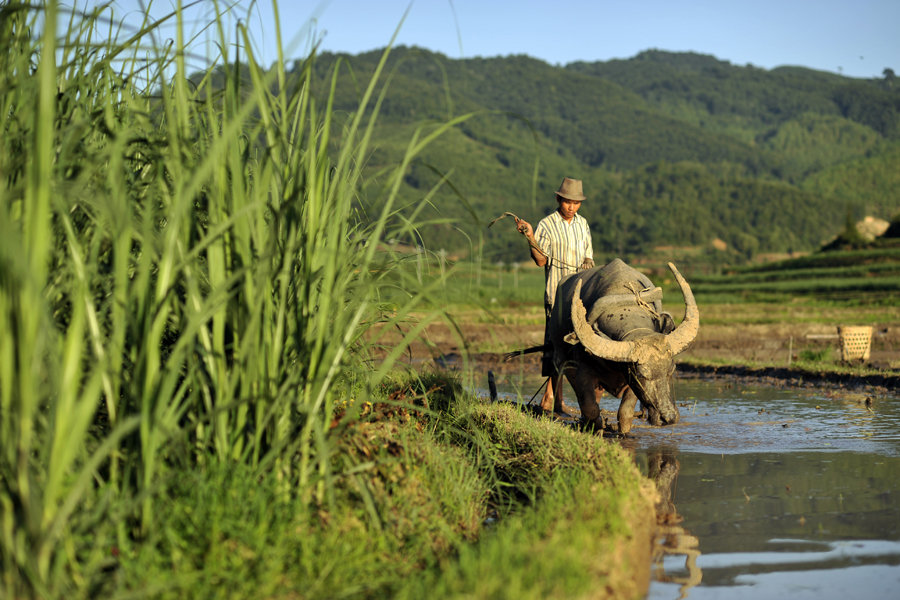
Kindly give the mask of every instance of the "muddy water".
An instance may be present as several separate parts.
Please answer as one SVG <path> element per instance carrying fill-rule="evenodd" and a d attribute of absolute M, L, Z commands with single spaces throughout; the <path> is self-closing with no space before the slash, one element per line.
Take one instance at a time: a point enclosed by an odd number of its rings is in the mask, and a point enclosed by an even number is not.
<path fill-rule="evenodd" d="M 852 394 L 678 380 L 676 389 L 682 422 L 662 429 L 638 425 L 628 438 L 618 441 L 634 452 L 636 463 L 658 484 L 664 500 L 648 599 L 769 598 L 851 599 L 900 598 L 900 399 Z M 499 381 L 500 392 L 528 400 L 540 381 L 507 376 Z M 609 399 L 601 408 L 614 411 L 617 405 Z"/>

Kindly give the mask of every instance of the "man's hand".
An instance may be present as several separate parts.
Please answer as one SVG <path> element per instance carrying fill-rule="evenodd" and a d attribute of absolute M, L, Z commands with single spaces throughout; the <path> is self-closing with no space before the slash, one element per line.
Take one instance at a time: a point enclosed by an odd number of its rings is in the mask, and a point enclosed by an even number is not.
<path fill-rule="evenodd" d="M 516 218 L 516 224 L 517 230 L 527 238 L 529 239 L 533 238 L 533 229 L 530 223 L 522 219 Z"/>
<path fill-rule="evenodd" d="M 534 232 L 530 223 L 522 219 L 516 218 L 516 225 L 517 229 L 527 240 L 529 245 L 532 258 L 536 265 L 542 267 L 546 265 L 548 260 L 546 255 L 539 247 L 534 237 Z"/>

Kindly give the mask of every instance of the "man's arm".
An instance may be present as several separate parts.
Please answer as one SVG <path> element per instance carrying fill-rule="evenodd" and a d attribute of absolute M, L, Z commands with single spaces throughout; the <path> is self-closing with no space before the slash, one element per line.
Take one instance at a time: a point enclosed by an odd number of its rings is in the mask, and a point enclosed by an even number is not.
<path fill-rule="evenodd" d="M 516 222 L 518 231 L 524 235 L 529 244 L 532 259 L 538 267 L 542 267 L 546 265 L 548 260 L 546 255 L 541 250 L 534 236 L 534 232 L 532 226 L 526 221 L 518 218 Z"/>

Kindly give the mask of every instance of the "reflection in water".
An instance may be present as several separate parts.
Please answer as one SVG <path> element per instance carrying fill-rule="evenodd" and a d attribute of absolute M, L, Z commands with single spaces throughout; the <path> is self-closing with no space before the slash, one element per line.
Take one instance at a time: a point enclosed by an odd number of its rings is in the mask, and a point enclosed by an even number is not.
<path fill-rule="evenodd" d="M 675 484 L 680 466 L 673 453 L 655 452 L 648 456 L 648 476 L 655 483 L 661 498 L 656 506 L 657 518 L 657 527 L 654 541 L 653 564 L 653 577 L 655 581 L 680 584 L 680 598 L 686 598 L 689 590 L 700 583 L 702 579 L 702 571 L 697 564 L 697 559 L 700 555 L 699 540 L 678 524 L 684 520 L 677 512 L 673 499 Z M 666 573 L 664 562 L 665 557 L 685 555 L 684 566 L 688 573 L 687 577 L 678 577 Z"/>
<path fill-rule="evenodd" d="M 660 483 L 662 519 L 660 533 L 662 541 L 654 563 L 662 566 L 650 587 L 649 598 L 670 600 L 688 595 L 693 600 L 724 597 L 747 598 L 797 597 L 797 590 L 816 600 L 847 597 L 837 592 L 853 580 L 854 599 L 879 598 L 888 581 L 900 590 L 900 468 L 899 457 L 849 452 L 819 452 L 801 451 L 734 454 L 682 453 L 654 448 L 636 452 L 635 457 L 647 474 Z M 839 573 L 845 583 L 839 588 L 823 583 Z M 675 547 L 674 556 L 665 551 Z"/>
<path fill-rule="evenodd" d="M 676 452 L 670 447 L 661 458 L 659 449 L 639 450 L 636 459 L 646 462 L 646 472 L 662 484 L 664 514 L 677 515 L 673 524 L 661 522 L 662 547 L 656 558 L 657 576 L 651 585 L 649 597 L 655 599 L 692 598 L 739 598 L 808 597 L 817 600 L 848 597 L 840 591 L 853 590 L 853 598 L 882 598 L 885 587 L 900 587 L 900 479 L 900 459 L 887 447 L 884 455 L 861 452 L 785 450 L 781 446 L 778 452 L 734 453 L 727 453 Z M 846 442 L 835 434 L 824 443 L 839 447 Z M 677 455 L 677 480 L 671 475 Z M 869 425 L 864 416 L 853 421 Z M 842 585 L 833 585 L 837 577 Z"/>
<path fill-rule="evenodd" d="M 900 424 L 900 403 L 896 399 L 800 390 L 699 384 L 681 385 L 683 422 L 668 428 L 640 428 L 622 444 L 634 451 L 637 464 L 656 482 L 662 497 L 659 539 L 648 599 L 690 598 L 694 600 L 710 598 L 758 599 L 778 597 L 828 599 L 895 597 L 900 585 Z"/>

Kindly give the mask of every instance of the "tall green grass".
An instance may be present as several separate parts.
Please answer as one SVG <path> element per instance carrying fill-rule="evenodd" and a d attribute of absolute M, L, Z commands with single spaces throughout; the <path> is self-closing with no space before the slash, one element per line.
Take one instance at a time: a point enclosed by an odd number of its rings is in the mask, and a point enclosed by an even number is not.
<path fill-rule="evenodd" d="M 342 400 L 351 419 L 422 325 L 412 328 L 402 343 L 372 368 L 373 325 L 400 325 L 442 280 L 423 287 L 404 261 L 384 249 L 380 239 L 413 237 L 415 223 L 400 217 L 394 201 L 407 165 L 422 148 L 463 118 L 418 129 L 401 163 L 387 175 L 375 215 L 359 218 L 369 199 L 361 195 L 372 131 L 384 93 L 382 60 L 373 78 L 363 87 L 358 110 L 337 120 L 330 103 L 340 64 L 324 87 L 313 77 L 312 57 L 290 74 L 283 59 L 267 70 L 255 62 L 246 30 L 239 24 L 231 40 L 222 17 L 213 24 L 221 54 L 201 73 L 188 73 L 181 2 L 171 16 L 178 32 L 174 44 L 158 48 L 147 43 L 158 22 L 124 34 L 111 25 L 117 18 L 104 6 L 89 14 L 63 13 L 55 1 L 35 5 L 11 0 L 0 5 L 0 247 L 0 548 L 3 566 L 0 596 L 71 597 L 95 594 L 118 559 L 155 534 L 160 510 L 155 496 L 173 473 L 233 462 L 279 482 L 281 497 L 304 506 L 326 506 L 333 501 L 332 481 L 354 465 L 340 457 L 331 425 L 334 402 Z M 383 311 L 381 291 L 388 287 L 406 292 L 392 310 Z M 435 309 L 421 323 L 442 317 Z"/>

